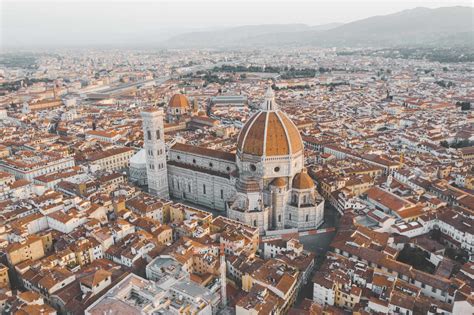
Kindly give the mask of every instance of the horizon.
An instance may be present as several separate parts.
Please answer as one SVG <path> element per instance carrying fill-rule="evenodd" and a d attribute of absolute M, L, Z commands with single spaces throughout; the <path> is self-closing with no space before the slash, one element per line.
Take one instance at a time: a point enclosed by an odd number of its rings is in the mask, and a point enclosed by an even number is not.
<path fill-rule="evenodd" d="M 122 2 L 102 0 L 97 2 L 87 1 L 82 2 L 72 1 L 33 1 L 5 1 L 1 2 L 2 28 L 0 41 L 4 50 L 62 48 L 82 47 L 86 48 L 99 47 L 137 47 L 157 46 L 164 41 L 178 35 L 196 32 L 220 30 L 245 26 L 282 25 L 294 25 L 301 24 L 311 27 L 336 23 L 345 24 L 375 16 L 383 16 L 417 8 L 435 9 L 460 6 L 473 8 L 469 1 L 355 1 L 277 2 L 261 1 L 255 2 L 243 1 L 239 2 L 233 1 L 152 1 Z"/>

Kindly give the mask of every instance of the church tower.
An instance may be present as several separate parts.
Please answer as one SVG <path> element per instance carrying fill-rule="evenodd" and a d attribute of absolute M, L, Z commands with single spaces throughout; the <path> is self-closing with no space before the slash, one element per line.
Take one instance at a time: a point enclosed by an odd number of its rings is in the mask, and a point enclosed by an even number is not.
<path fill-rule="evenodd" d="M 167 175 L 166 154 L 164 135 L 163 110 L 159 108 L 154 107 L 144 110 L 141 114 L 143 121 L 144 147 L 146 152 L 147 172 L 148 188 L 150 193 L 162 198 L 169 198 L 168 181 Z"/>

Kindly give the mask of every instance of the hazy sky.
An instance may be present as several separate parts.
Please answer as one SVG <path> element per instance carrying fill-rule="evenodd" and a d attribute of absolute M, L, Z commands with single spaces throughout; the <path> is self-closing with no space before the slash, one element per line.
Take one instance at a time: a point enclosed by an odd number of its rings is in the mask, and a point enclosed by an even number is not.
<path fill-rule="evenodd" d="M 169 36 L 186 31 L 200 30 L 217 27 L 256 24 L 279 24 L 300 23 L 316 25 L 334 22 L 348 22 L 376 15 L 383 15 L 422 6 L 432 8 L 457 5 L 472 6 L 472 1 L 454 0 L 435 1 L 377 0 L 358 1 L 354 0 L 273 1 L 234 1 L 230 0 L 208 1 L 111 1 L 101 0 L 71 1 L 67 0 L 49 1 L 0 0 L 0 8 L 1 32 L 0 43 L 2 47 L 61 46 L 107 44 L 130 44 L 148 42 L 156 43 Z"/>

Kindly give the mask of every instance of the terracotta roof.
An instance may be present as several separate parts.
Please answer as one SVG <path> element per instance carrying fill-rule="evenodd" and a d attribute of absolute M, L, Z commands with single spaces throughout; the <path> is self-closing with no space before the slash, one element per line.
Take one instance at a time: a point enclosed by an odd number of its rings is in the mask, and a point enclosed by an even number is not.
<path fill-rule="evenodd" d="M 291 120 L 279 109 L 274 111 L 261 111 L 250 118 L 241 131 L 238 140 L 238 150 L 243 153 L 260 156 L 264 155 L 271 156 L 292 155 L 300 152 L 304 149 L 301 137 L 297 128 Z"/>
<path fill-rule="evenodd" d="M 177 143 L 171 148 L 171 150 L 176 151 L 180 151 L 193 154 L 206 156 L 224 160 L 235 162 L 235 154 L 217 150 L 210 149 L 202 147 L 185 144 Z"/>
<path fill-rule="evenodd" d="M 292 183 L 292 187 L 295 189 L 309 189 L 314 188 L 314 183 L 310 176 L 307 174 L 306 170 L 303 170 L 295 176 Z"/>
<path fill-rule="evenodd" d="M 112 275 L 112 273 L 108 271 L 100 269 L 94 273 L 87 276 L 81 279 L 80 282 L 90 288 L 94 287 L 98 284 Z"/>
<path fill-rule="evenodd" d="M 276 178 L 271 182 L 271 185 L 278 187 L 282 187 L 286 186 L 286 182 L 284 178 L 280 177 Z"/>

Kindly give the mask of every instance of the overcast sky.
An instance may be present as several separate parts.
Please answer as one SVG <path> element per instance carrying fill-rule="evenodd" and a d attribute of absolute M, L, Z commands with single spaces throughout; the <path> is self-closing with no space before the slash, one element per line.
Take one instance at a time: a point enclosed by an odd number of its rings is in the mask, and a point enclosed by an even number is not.
<path fill-rule="evenodd" d="M 1 46 L 6 47 L 60 46 L 129 43 L 158 42 L 166 37 L 182 32 L 241 25 L 303 23 L 310 25 L 317 25 L 335 22 L 348 22 L 376 15 L 383 15 L 422 6 L 432 8 L 457 5 L 472 6 L 472 1 L 454 0 L 435 1 L 377 0 L 358 1 L 354 0 L 323 0 L 301 1 L 233 1 L 229 0 L 209 1 L 122 1 L 92 0 L 72 1 L 68 0 L 48 1 L 0 0 L 1 28 Z"/>

